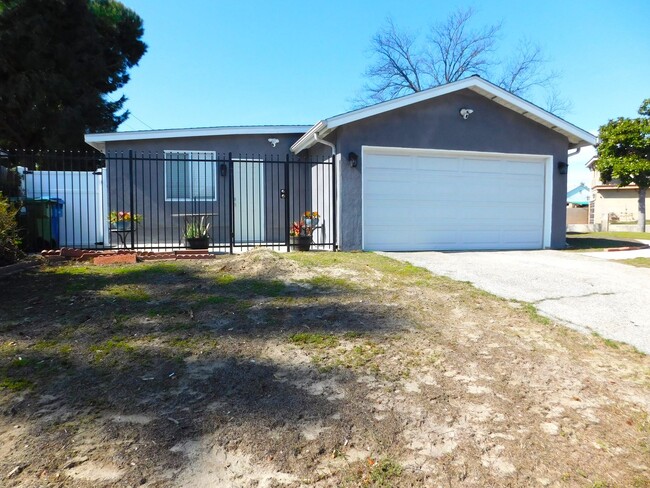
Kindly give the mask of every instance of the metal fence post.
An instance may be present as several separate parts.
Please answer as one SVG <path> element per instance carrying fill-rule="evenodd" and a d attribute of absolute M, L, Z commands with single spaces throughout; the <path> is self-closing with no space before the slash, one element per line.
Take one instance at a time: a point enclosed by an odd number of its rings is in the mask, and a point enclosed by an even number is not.
<path fill-rule="evenodd" d="M 291 193 L 289 189 L 290 180 L 289 171 L 289 167 L 290 157 L 287 153 L 286 158 L 284 174 L 285 184 L 285 198 L 284 196 L 285 204 L 285 216 L 286 226 L 285 241 L 287 252 L 290 252 L 290 234 L 291 228 L 290 203 L 290 198 Z"/>
<path fill-rule="evenodd" d="M 230 229 L 229 238 L 230 254 L 234 254 L 235 230 L 235 224 L 234 181 L 234 164 L 232 156 L 232 152 L 230 152 L 228 156 L 229 178 L 229 223 Z"/>
<path fill-rule="evenodd" d="M 131 230 L 130 235 L 131 245 L 131 249 L 135 249 L 135 240 L 134 217 L 134 211 L 133 207 L 134 201 L 134 168 L 133 151 L 129 149 L 129 173 L 130 195 L 129 211 L 130 213 L 130 226 Z"/>

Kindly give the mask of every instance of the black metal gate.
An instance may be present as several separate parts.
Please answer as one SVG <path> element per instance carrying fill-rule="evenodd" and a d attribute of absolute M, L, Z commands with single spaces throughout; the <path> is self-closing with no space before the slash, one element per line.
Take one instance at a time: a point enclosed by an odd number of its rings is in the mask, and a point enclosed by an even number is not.
<path fill-rule="evenodd" d="M 69 247 L 85 249 L 111 249 L 124 248 L 143 251 L 173 251 L 191 246 L 206 247 L 212 252 L 232 252 L 260 247 L 289 251 L 292 232 L 310 236 L 313 249 L 334 250 L 337 240 L 336 203 L 336 169 L 331 159 L 307 160 L 289 156 L 283 158 L 263 156 L 223 154 L 209 151 L 166 151 L 162 153 L 120 152 L 103 155 L 98 153 L 3 151 L 0 157 L 0 189 L 21 207 L 20 217 L 30 249 Z"/>

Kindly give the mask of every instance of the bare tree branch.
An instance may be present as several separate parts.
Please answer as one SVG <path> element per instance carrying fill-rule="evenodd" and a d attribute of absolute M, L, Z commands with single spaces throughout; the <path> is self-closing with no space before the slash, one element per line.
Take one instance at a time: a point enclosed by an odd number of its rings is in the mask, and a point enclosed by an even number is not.
<path fill-rule="evenodd" d="M 561 96 L 558 90 L 554 86 L 547 90 L 545 100 L 545 109 L 550 112 L 560 117 L 563 117 L 567 114 L 571 112 L 572 108 L 571 102 L 567 99 Z"/>
<path fill-rule="evenodd" d="M 528 40 L 522 40 L 512 58 L 503 60 L 497 52 L 497 44 L 502 27 L 501 23 L 472 28 L 474 11 L 470 8 L 453 11 L 445 21 L 433 25 L 425 39 L 399 29 L 391 18 L 387 19 L 385 25 L 372 39 L 370 51 L 373 55 L 373 63 L 364 71 L 367 82 L 364 87 L 363 95 L 354 100 L 356 108 L 448 83 L 476 74 L 496 80 L 498 85 L 519 96 L 530 96 L 545 97 L 546 104 L 550 111 L 565 112 L 569 110 L 569 103 L 560 97 L 556 87 L 558 74 L 547 69 L 548 63 L 539 46 Z"/>
<path fill-rule="evenodd" d="M 476 74 L 485 75 L 492 62 L 490 58 L 493 52 L 497 36 L 501 28 L 500 24 L 491 25 L 478 30 L 470 30 L 469 25 L 474 14 L 472 8 L 460 9 L 452 13 L 445 22 L 434 25 L 431 29 L 428 39 L 430 45 L 427 55 L 426 65 L 434 81 L 438 85 L 459 80 L 469 74 Z"/>
<path fill-rule="evenodd" d="M 407 32 L 398 30 L 392 19 L 388 17 L 385 27 L 373 37 L 371 49 L 377 58 L 375 62 L 366 69 L 365 76 L 371 81 L 365 87 L 370 99 L 374 101 L 381 101 L 398 97 L 404 94 L 423 90 L 420 77 L 422 73 L 421 64 L 421 57 L 415 47 L 415 36 Z"/>
<path fill-rule="evenodd" d="M 558 78 L 557 73 L 543 69 L 548 64 L 548 60 L 544 58 L 540 47 L 525 38 L 520 43 L 514 56 L 506 65 L 497 84 L 510 92 L 521 96 L 526 94 L 533 87 L 543 87 L 548 85 Z"/>

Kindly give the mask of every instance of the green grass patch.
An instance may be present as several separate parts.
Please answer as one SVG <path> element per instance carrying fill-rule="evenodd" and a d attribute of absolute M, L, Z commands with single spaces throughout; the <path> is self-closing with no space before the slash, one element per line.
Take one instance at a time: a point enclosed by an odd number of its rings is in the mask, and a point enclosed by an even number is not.
<path fill-rule="evenodd" d="M 156 263 L 154 264 L 138 264 L 124 265 L 113 267 L 102 267 L 102 274 L 106 274 L 118 276 L 126 276 L 132 278 L 139 278 L 144 279 L 150 276 L 171 275 L 183 275 L 188 271 L 183 265 L 176 263 Z"/>
<path fill-rule="evenodd" d="M 31 348 L 33 351 L 59 354 L 65 356 L 69 355 L 72 351 L 72 346 L 69 344 L 63 344 L 56 340 L 40 340 L 35 343 Z"/>
<path fill-rule="evenodd" d="M 452 280 L 442 277 L 435 276 L 425 269 L 408 263 L 396 260 L 370 252 L 339 252 L 335 253 L 289 253 L 284 258 L 291 259 L 308 268 L 321 267 L 334 267 L 341 266 L 347 269 L 363 272 L 374 270 L 394 277 L 403 281 L 412 282 L 416 284 L 423 284 L 433 282 L 437 280 L 452 283 Z"/>
<path fill-rule="evenodd" d="M 28 380 L 11 378 L 7 377 L 2 377 L 4 378 L 0 378 L 0 391 L 4 390 L 8 390 L 16 392 L 25 390 L 33 388 L 34 383 Z"/>
<path fill-rule="evenodd" d="M 515 300 L 510 300 L 516 307 L 521 309 L 531 320 L 545 325 L 551 325 L 552 321 L 548 318 L 540 314 L 537 308 L 532 304 Z"/>
<path fill-rule="evenodd" d="M 640 257 L 637 258 L 621 260 L 618 261 L 618 262 L 637 267 L 641 267 L 650 268 L 650 258 Z"/>
<path fill-rule="evenodd" d="M 223 274 L 219 274 L 215 279 L 216 284 L 221 286 L 225 286 L 230 285 L 238 280 L 237 279 L 234 275 L 224 273 Z"/>
<path fill-rule="evenodd" d="M 303 281 L 302 282 L 310 285 L 316 288 L 327 290 L 328 289 L 352 289 L 356 288 L 354 284 L 350 280 L 341 278 L 337 278 L 324 275 L 320 275 Z"/>
<path fill-rule="evenodd" d="M 103 294 L 113 298 L 136 302 L 141 302 L 150 300 L 150 296 L 141 286 L 135 285 L 113 285 L 105 288 L 102 292 Z"/>
<path fill-rule="evenodd" d="M 125 354 L 130 355 L 136 352 L 137 348 L 126 339 L 119 337 L 114 337 L 104 342 L 90 346 L 89 349 L 93 354 L 93 359 L 96 361 L 100 361 L 109 356 L 117 354 Z"/>
<path fill-rule="evenodd" d="M 337 365 L 350 369 L 355 369 L 364 367 L 368 365 L 378 356 L 385 353 L 385 349 L 372 341 L 367 341 L 363 344 L 354 346 L 351 350 L 341 355 L 336 361 Z"/>
<path fill-rule="evenodd" d="M 373 465 L 370 474 L 370 479 L 373 485 L 379 487 L 388 487 L 393 486 L 393 480 L 401 475 L 403 471 L 403 469 L 400 464 L 393 460 L 385 457 Z"/>
<path fill-rule="evenodd" d="M 308 333 L 297 333 L 290 336 L 289 341 L 296 345 L 318 348 L 328 348 L 337 347 L 339 344 L 339 339 L 335 336 L 331 334 L 313 333 Z"/>

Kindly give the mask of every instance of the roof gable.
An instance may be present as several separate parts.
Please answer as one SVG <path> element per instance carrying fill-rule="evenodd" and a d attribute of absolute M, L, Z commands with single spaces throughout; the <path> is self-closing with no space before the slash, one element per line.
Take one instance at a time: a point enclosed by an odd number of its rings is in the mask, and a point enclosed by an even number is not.
<path fill-rule="evenodd" d="M 469 89 L 495 102 L 567 137 L 572 148 L 594 145 L 596 141 L 596 137 L 572 124 L 509 92 L 477 76 L 468 78 L 391 100 L 367 107 L 342 114 L 320 121 L 309 129 L 291 148 L 292 152 L 297 153 L 312 146 L 317 142 L 315 138 L 322 138 L 340 126 L 427 100 L 465 89 Z"/>

